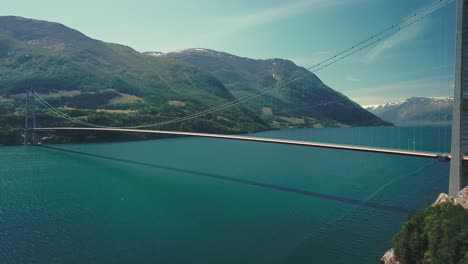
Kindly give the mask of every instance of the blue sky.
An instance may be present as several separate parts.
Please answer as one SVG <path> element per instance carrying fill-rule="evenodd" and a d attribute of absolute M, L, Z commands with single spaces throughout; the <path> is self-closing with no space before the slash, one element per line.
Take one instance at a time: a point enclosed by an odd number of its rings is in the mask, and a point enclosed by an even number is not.
<path fill-rule="evenodd" d="M 78 30 L 93 38 L 127 45 L 139 51 L 161 51 L 166 52 L 187 48 L 209 48 L 258 59 L 275 58 L 288 58 L 301 66 L 308 67 L 402 20 L 436 0 L 293 0 L 289 1 L 269 0 L 242 0 L 230 1 L 208 0 L 173 0 L 169 1 L 149 0 L 83 0 L 79 1 L 49 0 L 34 1 L 16 0 L 2 3 L 0 15 L 13 15 L 58 22 Z M 362 105 L 377 104 L 401 100 L 413 96 L 441 96 L 452 95 L 453 91 L 455 36 L 455 1 L 432 15 L 378 44 L 332 66 L 316 73 L 327 85 L 341 92 Z"/>

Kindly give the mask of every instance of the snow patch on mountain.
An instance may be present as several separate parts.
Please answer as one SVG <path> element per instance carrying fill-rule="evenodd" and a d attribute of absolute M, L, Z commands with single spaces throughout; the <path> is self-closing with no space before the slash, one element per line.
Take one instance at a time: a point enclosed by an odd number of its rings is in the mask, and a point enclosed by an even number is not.
<path fill-rule="evenodd" d="M 151 56 L 158 57 L 163 56 L 166 54 L 162 52 L 152 51 L 150 52 L 145 52 L 144 54 Z"/>
<path fill-rule="evenodd" d="M 368 110 L 374 110 L 383 108 L 388 107 L 397 106 L 402 104 L 406 102 L 407 101 L 401 101 L 397 102 L 392 102 L 385 104 L 367 105 L 362 107 Z"/>
<path fill-rule="evenodd" d="M 362 106 L 367 110 L 378 116 L 384 120 L 395 123 L 399 123 L 401 124 L 409 122 L 432 123 L 448 123 L 452 118 L 453 101 L 454 101 L 452 96 L 445 96 L 443 97 L 412 97 L 405 100 L 404 101 L 392 102 L 386 104 Z"/>
<path fill-rule="evenodd" d="M 364 108 L 368 110 L 373 110 L 385 108 L 389 107 L 393 107 L 401 105 L 405 103 L 428 102 L 426 103 L 453 103 L 453 96 L 446 96 L 442 97 L 412 97 L 402 101 L 392 102 L 391 102 L 384 104 L 367 105 L 361 106 Z"/>

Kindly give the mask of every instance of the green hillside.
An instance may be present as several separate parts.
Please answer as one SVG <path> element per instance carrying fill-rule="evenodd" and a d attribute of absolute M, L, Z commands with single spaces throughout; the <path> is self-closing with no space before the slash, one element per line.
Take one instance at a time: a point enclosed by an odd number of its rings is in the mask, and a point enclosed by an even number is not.
<path fill-rule="evenodd" d="M 107 43 L 89 38 L 77 31 L 66 27 L 60 24 L 17 17 L 0 17 L 0 102 L 6 102 L 10 105 L 20 107 L 26 90 L 33 89 L 37 91 L 56 107 L 62 107 L 71 114 L 82 114 L 69 108 L 86 109 L 89 123 L 93 118 L 115 116 L 115 121 L 106 121 L 108 118 L 101 118 L 105 125 L 129 126 L 163 121 L 192 114 L 234 100 L 232 94 L 213 76 L 192 66 L 163 58 L 155 59 L 144 55 L 126 46 Z M 229 133 L 251 132 L 269 128 L 259 117 L 241 106 L 236 108 L 210 115 L 182 125 L 187 130 L 215 131 Z M 92 111 L 98 109 L 103 110 L 132 110 L 126 112 Z M 215 122 L 222 116 L 224 122 Z"/>
<path fill-rule="evenodd" d="M 394 237 L 393 242 L 395 249 L 395 253 L 401 263 L 408 263 L 461 264 L 468 264 L 468 211 L 461 206 L 446 202 L 436 206 L 431 206 L 411 217 L 403 226 L 401 232 Z"/>
<path fill-rule="evenodd" d="M 251 102 L 181 123 L 157 128 L 204 132 L 231 133 L 246 133 L 281 127 L 311 127 L 359 125 L 383 125 L 387 124 L 321 82 L 315 75 L 287 60 L 252 60 L 214 51 L 204 52 L 175 53 L 156 57 L 140 53 L 128 47 L 92 39 L 77 31 L 60 24 L 12 16 L 0 17 L 0 105 L 4 112 L 0 144 L 16 144 L 21 132 L 25 91 L 33 89 L 54 106 L 72 116 L 87 122 L 110 126 L 131 126 L 161 122 L 187 116 L 227 103 L 265 87 L 279 85 L 290 77 L 299 74 L 304 75 L 273 94 L 262 96 Z M 40 108 L 38 113 L 41 126 L 70 126 L 75 125 L 56 117 Z M 114 140 L 109 136 L 90 135 L 93 140 Z M 58 141 L 72 140 L 65 136 Z"/>
<path fill-rule="evenodd" d="M 257 60 L 239 57 L 231 54 L 205 49 L 189 49 L 157 56 L 156 58 L 167 57 L 194 65 L 212 74 L 221 81 L 236 98 L 240 98 L 246 95 L 267 87 L 281 87 L 252 101 L 249 105 L 252 110 L 266 118 L 270 117 L 280 121 L 289 121 L 298 126 L 321 126 L 329 124 L 353 126 L 384 125 L 389 125 L 342 94 L 333 90 L 322 82 L 315 74 L 304 68 L 295 65 L 292 61 L 280 59 Z"/>

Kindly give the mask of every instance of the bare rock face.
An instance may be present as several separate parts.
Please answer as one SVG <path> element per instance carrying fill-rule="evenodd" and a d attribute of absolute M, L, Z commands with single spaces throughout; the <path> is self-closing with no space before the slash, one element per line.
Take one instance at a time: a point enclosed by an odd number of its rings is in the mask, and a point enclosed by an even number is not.
<path fill-rule="evenodd" d="M 445 202 L 449 201 L 450 202 L 454 201 L 453 200 L 453 198 L 449 196 L 449 195 L 445 193 L 441 193 L 436 200 L 432 205 L 433 207 Z"/>
<path fill-rule="evenodd" d="M 395 254 L 394 253 L 394 249 L 389 249 L 380 260 L 380 263 L 383 264 L 400 264 L 400 263 L 396 258 Z"/>
<path fill-rule="evenodd" d="M 460 205 L 466 209 L 468 209 L 468 186 L 463 189 L 455 196 L 454 200 L 455 204 L 459 204 Z"/>
<path fill-rule="evenodd" d="M 463 189 L 456 195 L 452 197 L 444 193 L 441 193 L 436 200 L 432 205 L 432 206 L 436 206 L 442 203 L 446 202 L 450 202 L 457 205 L 461 205 L 463 207 L 468 210 L 468 186 Z M 400 264 L 400 263 L 397 259 L 394 253 L 394 249 L 389 249 L 380 260 L 380 264 Z"/>
<path fill-rule="evenodd" d="M 433 204 L 432 206 L 436 206 L 442 203 L 446 202 L 450 202 L 456 205 L 460 205 L 466 209 L 468 209 L 468 186 L 463 189 L 456 195 L 454 197 L 450 197 L 450 196 L 444 193 L 441 193 Z"/>

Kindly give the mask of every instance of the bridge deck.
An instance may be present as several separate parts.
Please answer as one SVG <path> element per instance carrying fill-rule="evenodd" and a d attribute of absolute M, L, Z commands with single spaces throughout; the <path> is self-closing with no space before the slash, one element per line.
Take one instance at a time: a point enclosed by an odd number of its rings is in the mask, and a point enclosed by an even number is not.
<path fill-rule="evenodd" d="M 36 128 L 31 130 L 51 131 L 49 130 L 74 130 L 97 131 L 129 132 L 134 133 L 143 133 L 160 134 L 184 136 L 215 138 L 247 141 L 271 143 L 303 146 L 312 147 L 336 149 L 345 150 L 377 153 L 397 155 L 412 156 L 430 158 L 436 158 L 440 160 L 448 160 L 451 158 L 449 154 L 443 153 L 437 153 L 413 151 L 408 151 L 392 149 L 378 148 L 335 144 L 304 141 L 268 138 L 238 135 L 229 135 L 205 133 L 185 132 L 174 131 L 154 130 L 131 129 L 113 128 L 102 128 L 80 127 L 48 127 L 46 128 Z M 464 157 L 463 160 L 468 160 L 468 157 Z"/>

